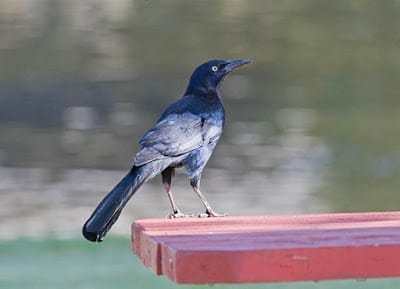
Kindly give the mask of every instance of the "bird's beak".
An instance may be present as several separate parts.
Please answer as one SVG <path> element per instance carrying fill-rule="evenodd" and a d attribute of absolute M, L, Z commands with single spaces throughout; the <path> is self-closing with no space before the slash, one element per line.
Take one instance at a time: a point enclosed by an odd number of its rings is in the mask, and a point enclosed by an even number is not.
<path fill-rule="evenodd" d="M 227 73 L 237 69 L 240 67 L 252 62 L 251 60 L 247 59 L 236 59 L 234 60 L 228 60 L 226 66 L 225 65 L 224 69 Z"/>

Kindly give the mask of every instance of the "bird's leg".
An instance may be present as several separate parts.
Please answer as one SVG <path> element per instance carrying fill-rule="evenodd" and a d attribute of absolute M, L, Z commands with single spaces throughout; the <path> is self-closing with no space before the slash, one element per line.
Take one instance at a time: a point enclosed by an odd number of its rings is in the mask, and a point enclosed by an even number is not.
<path fill-rule="evenodd" d="M 221 217 L 226 216 L 226 213 L 216 213 L 212 208 L 199 188 L 200 186 L 200 178 L 194 178 L 190 180 L 191 185 L 193 189 L 198 196 L 202 202 L 206 209 L 206 212 L 202 214 L 199 214 L 198 217 Z"/>
<path fill-rule="evenodd" d="M 173 198 L 171 188 L 171 182 L 172 176 L 174 173 L 174 169 L 169 167 L 162 172 L 162 182 L 165 189 L 171 205 L 173 212 L 169 213 L 166 217 L 170 219 L 175 218 L 192 217 L 195 215 L 187 215 L 182 213 L 176 205 Z"/>

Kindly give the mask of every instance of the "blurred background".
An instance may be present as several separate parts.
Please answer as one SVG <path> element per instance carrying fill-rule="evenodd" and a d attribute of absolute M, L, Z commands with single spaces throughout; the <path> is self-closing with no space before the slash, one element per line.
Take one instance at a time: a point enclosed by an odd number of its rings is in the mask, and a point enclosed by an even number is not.
<path fill-rule="evenodd" d="M 204 173 L 202 188 L 216 210 L 234 215 L 280 214 L 398 210 L 400 178 L 400 82 L 397 78 L 400 73 L 400 1 L 262 1 L 226 0 L 222 1 L 66 0 L 0 0 L 0 288 L 109 288 L 178 287 L 163 277 L 157 277 L 141 265 L 129 248 L 130 223 L 135 219 L 164 217 L 171 210 L 159 178 L 145 184 L 128 205 L 106 241 L 98 246 L 85 241 L 80 234 L 81 226 L 100 200 L 128 170 L 139 147 L 137 141 L 156 120 L 165 107 L 184 92 L 189 76 L 197 65 L 209 59 L 251 58 L 254 62 L 226 79 L 221 89 L 227 114 L 225 132 Z M 400 279 L 381 280 L 236 286 L 243 288 L 373 288 L 399 288 Z M 193 192 L 183 171 L 179 171 L 173 182 L 176 200 L 185 212 L 201 212 L 203 208 Z"/>

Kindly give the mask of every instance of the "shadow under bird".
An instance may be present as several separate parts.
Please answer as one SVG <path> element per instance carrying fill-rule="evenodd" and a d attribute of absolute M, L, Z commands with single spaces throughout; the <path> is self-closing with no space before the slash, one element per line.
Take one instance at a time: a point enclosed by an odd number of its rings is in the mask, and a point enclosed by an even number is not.
<path fill-rule="evenodd" d="M 190 78 L 189 84 L 183 97 L 168 106 L 154 126 L 144 134 L 140 141 L 141 149 L 135 156 L 133 165 L 128 173 L 103 199 L 83 226 L 82 232 L 85 238 L 94 242 L 101 242 L 111 227 L 116 221 L 127 202 L 143 183 L 161 173 L 163 183 L 173 210 L 167 217 L 174 218 L 193 216 L 183 214 L 175 204 L 171 190 L 171 181 L 175 168 L 184 167 L 190 179 L 190 184 L 204 205 L 206 210 L 204 214 L 199 214 L 198 217 L 212 217 L 225 216 L 215 212 L 207 201 L 200 189 L 200 181 L 202 172 L 216 145 L 222 133 L 225 120 L 225 113 L 219 91 L 220 84 L 227 74 L 252 61 L 245 59 L 237 59 L 235 60 L 211 60 L 197 67 Z"/>

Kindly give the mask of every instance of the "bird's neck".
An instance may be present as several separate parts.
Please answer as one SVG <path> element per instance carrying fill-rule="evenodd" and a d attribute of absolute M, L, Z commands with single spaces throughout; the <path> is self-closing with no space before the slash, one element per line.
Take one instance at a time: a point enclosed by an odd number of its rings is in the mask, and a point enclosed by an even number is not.
<path fill-rule="evenodd" d="M 191 79 L 190 80 L 185 94 L 190 95 L 188 94 L 196 95 L 208 98 L 219 98 L 219 94 L 218 90 L 219 86 L 219 83 L 213 83 L 210 79 L 199 77 L 195 76 L 197 75 L 192 75 Z"/>
<path fill-rule="evenodd" d="M 221 100 L 218 88 L 206 86 L 193 86 L 189 85 L 185 93 L 185 95 L 194 95 L 205 99 L 211 101 L 216 100 Z"/>

